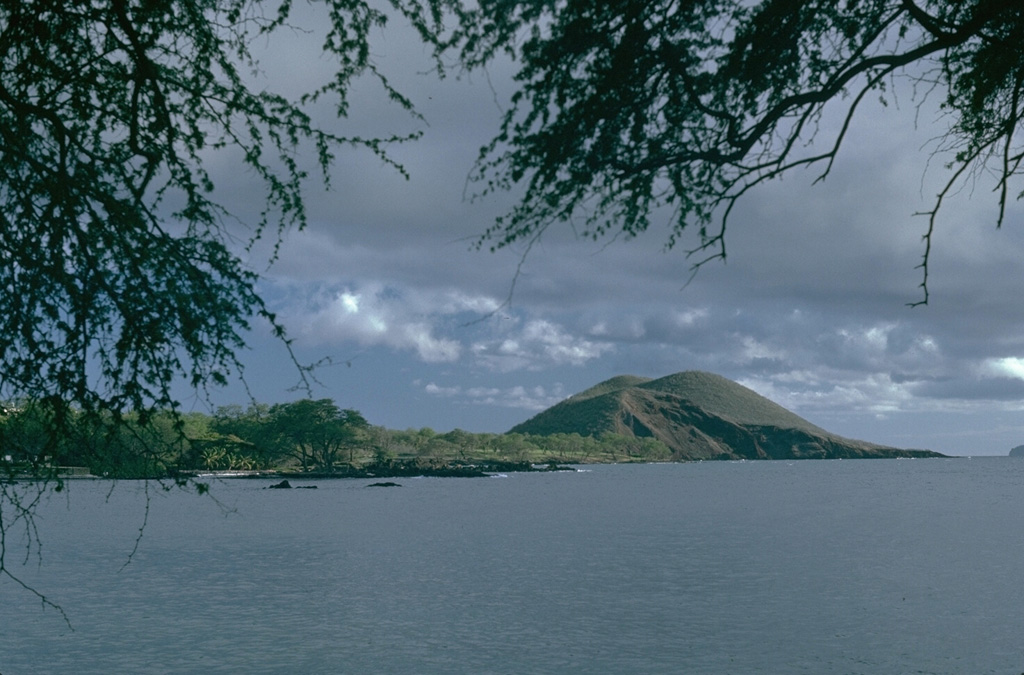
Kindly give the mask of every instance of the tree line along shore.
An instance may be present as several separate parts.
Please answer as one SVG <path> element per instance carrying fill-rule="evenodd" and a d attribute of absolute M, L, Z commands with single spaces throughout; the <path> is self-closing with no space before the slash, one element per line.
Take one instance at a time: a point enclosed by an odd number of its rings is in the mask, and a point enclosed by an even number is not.
<path fill-rule="evenodd" d="M 202 474 L 331 477 L 358 477 L 420 475 L 463 476 L 484 475 L 488 472 L 532 470 L 570 464 L 669 460 L 672 454 L 665 444 L 653 438 L 636 438 L 612 432 L 588 437 L 575 433 L 544 435 L 517 433 L 472 433 L 459 429 L 441 433 L 429 428 L 395 430 L 370 424 L 357 410 L 339 408 L 331 399 L 304 399 L 289 403 L 222 406 L 211 413 L 158 413 L 142 418 L 134 414 L 115 421 L 69 411 L 72 421 L 62 420 L 62 433 L 54 436 L 53 409 L 28 402 L 5 405 L 0 416 L 0 474 L 8 478 L 93 476 L 122 479 L 191 478 Z"/>

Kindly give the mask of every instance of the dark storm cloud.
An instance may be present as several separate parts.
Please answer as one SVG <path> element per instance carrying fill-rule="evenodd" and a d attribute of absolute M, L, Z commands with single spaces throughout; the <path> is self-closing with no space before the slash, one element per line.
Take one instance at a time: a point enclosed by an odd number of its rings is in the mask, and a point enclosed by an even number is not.
<path fill-rule="evenodd" d="M 1019 401 L 1024 400 L 1024 381 L 1018 378 L 1002 377 L 991 377 L 965 380 L 947 380 L 917 383 L 912 388 L 914 395 L 926 398 L 935 399 L 997 401 Z"/>

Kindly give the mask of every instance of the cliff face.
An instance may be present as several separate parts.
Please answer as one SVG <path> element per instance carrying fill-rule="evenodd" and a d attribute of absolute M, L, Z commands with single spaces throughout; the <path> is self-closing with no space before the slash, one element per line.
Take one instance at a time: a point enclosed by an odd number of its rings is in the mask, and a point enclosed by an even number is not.
<path fill-rule="evenodd" d="M 892 457 L 936 457 L 941 455 L 928 451 L 899 449 L 840 437 L 826 431 L 745 387 L 718 375 L 696 371 L 688 371 L 655 380 L 626 376 L 614 378 L 563 401 L 514 428 L 513 432 L 546 435 L 558 433 L 578 433 L 588 437 L 610 432 L 631 436 L 656 438 L 670 447 L 674 460 L 716 459 L 782 459 Z"/>

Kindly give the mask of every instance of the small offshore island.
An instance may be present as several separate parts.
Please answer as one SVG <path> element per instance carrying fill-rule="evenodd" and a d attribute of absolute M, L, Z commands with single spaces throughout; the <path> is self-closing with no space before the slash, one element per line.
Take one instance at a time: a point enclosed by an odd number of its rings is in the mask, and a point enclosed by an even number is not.
<path fill-rule="evenodd" d="M 566 399 L 503 434 L 471 433 L 458 429 L 442 434 L 428 428 L 400 431 L 371 426 L 357 410 L 341 410 L 330 400 L 302 400 L 287 404 L 220 407 L 213 416 L 197 413 L 160 417 L 130 428 L 86 429 L 81 438 L 68 439 L 47 455 L 12 449 L 1 459 L 9 478 L 74 477 L 200 479 L 206 477 L 384 478 L 413 476 L 476 477 L 510 472 L 568 470 L 572 464 L 725 460 L 896 458 L 944 457 L 938 452 L 890 447 L 834 435 L 738 383 L 708 372 L 687 371 L 657 379 L 625 375 L 613 378 Z M 29 406 L 6 410 L 0 421 L 6 439 L 22 439 L 14 448 L 39 448 L 40 423 Z"/>

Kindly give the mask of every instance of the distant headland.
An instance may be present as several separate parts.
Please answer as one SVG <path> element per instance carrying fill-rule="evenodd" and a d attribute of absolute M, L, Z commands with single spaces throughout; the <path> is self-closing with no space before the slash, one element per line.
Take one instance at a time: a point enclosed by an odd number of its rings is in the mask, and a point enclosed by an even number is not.
<path fill-rule="evenodd" d="M 746 387 L 718 375 L 700 371 L 685 371 L 656 380 L 628 375 L 612 378 L 557 404 L 510 430 L 517 433 L 540 435 L 576 433 L 582 436 L 596 436 L 607 433 L 658 440 L 669 448 L 672 460 L 799 459 L 877 458 L 894 457 L 943 457 L 940 453 L 924 450 L 908 450 L 840 437 L 816 426 Z"/>
<path fill-rule="evenodd" d="M 232 477 L 380 478 L 409 476 L 470 477 L 515 471 L 559 470 L 573 464 L 671 461 L 943 457 L 937 452 L 897 448 L 841 437 L 817 426 L 742 385 L 710 372 L 686 371 L 656 379 L 625 375 L 606 380 L 553 406 L 504 433 L 472 433 L 459 429 L 441 433 L 429 428 L 394 430 L 372 425 L 357 410 L 341 409 L 330 399 L 220 407 L 214 414 L 157 412 L 146 417 L 126 415 L 115 424 L 79 414 L 71 428 L 77 435 L 50 439 L 45 414 L 29 403 L 0 411 L 0 429 L 8 443 L 0 459 L 0 480 L 86 478 L 169 478 L 186 481 L 207 476 Z M 1024 454 L 1024 446 L 1011 450 L 1013 456 Z"/>

